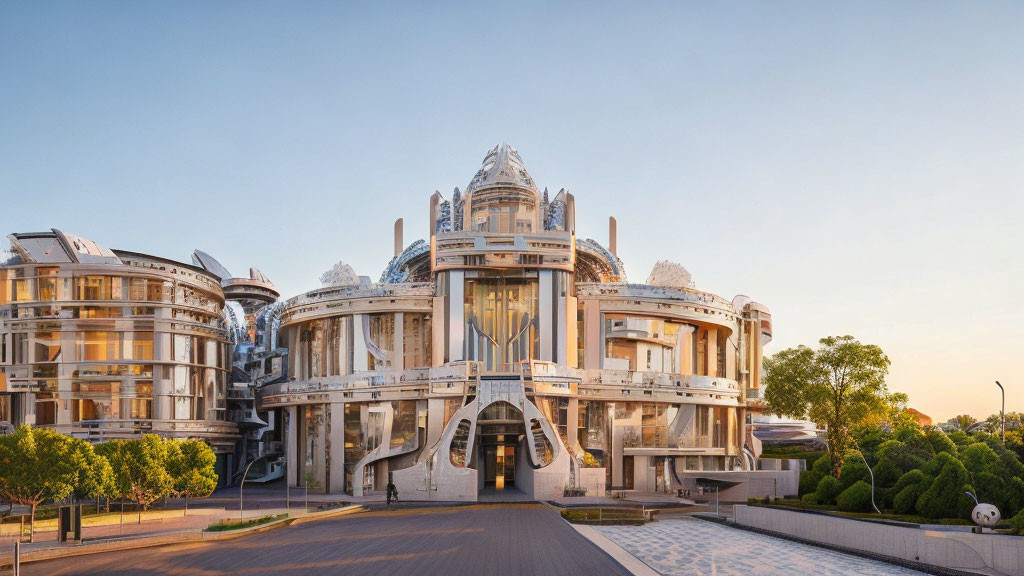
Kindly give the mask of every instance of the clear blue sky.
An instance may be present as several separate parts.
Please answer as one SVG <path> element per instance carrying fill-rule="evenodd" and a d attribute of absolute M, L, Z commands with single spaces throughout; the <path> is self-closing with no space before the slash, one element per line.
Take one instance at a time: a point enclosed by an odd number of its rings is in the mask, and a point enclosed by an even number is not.
<path fill-rule="evenodd" d="M 842 332 L 882 346 L 893 358 L 890 387 L 910 393 L 913 405 L 941 420 L 965 411 L 981 417 L 998 409 L 997 377 L 1010 389 L 1008 408 L 1024 411 L 1024 266 L 1021 262 L 1024 170 L 1024 2 L 846 2 L 599 4 L 589 3 L 352 6 L 340 3 L 4 2 L 0 11 L 0 232 L 65 229 L 109 246 L 186 260 L 194 247 L 207 250 L 238 275 L 257 265 L 289 296 L 318 286 L 317 277 L 339 259 L 376 278 L 391 256 L 391 223 L 404 216 L 407 241 L 426 236 L 429 194 L 467 185 L 486 150 L 503 140 L 517 147 L 538 184 L 575 193 L 579 234 L 606 242 L 608 215 L 619 218 L 619 248 L 631 279 L 642 282 L 657 259 L 672 259 L 689 267 L 699 287 L 729 297 L 743 292 L 771 307 L 777 335 L 768 352 Z"/>

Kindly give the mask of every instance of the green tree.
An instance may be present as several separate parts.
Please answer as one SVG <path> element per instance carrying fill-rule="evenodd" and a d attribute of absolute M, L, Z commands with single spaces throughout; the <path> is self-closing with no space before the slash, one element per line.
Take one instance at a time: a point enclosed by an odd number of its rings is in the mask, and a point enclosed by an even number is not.
<path fill-rule="evenodd" d="M 920 424 L 916 416 L 908 410 L 909 397 L 906 393 L 895 392 L 888 395 L 887 400 L 887 405 L 888 412 L 886 418 L 886 423 L 891 430 L 907 427 L 913 427 L 920 428 Z"/>
<path fill-rule="evenodd" d="M 962 414 L 949 419 L 946 424 L 952 429 L 965 431 L 973 424 L 977 422 L 975 418 L 966 414 Z"/>
<path fill-rule="evenodd" d="M 11 502 L 30 506 L 30 541 L 34 541 L 34 522 L 37 506 L 45 501 L 60 501 L 72 494 L 78 481 L 78 472 L 71 438 L 52 430 L 22 426 L 15 433 L 0 436 L 0 494 Z"/>
<path fill-rule="evenodd" d="M 881 446 L 894 438 L 892 432 L 881 426 L 876 424 L 868 424 L 851 428 L 851 433 L 855 439 L 858 446 L 871 465 L 877 464 L 878 451 Z"/>
<path fill-rule="evenodd" d="M 999 457 L 995 451 L 987 444 L 983 442 L 977 442 L 966 447 L 960 451 L 960 460 L 968 471 L 973 474 L 988 473 L 992 473 L 996 471 L 999 465 Z"/>
<path fill-rule="evenodd" d="M 209 445 L 199 440 L 180 440 L 169 442 L 168 447 L 168 459 L 167 468 L 173 483 L 173 493 L 185 499 L 185 512 L 187 516 L 188 498 L 207 498 L 217 486 L 218 478 L 215 469 L 216 457 Z"/>
<path fill-rule="evenodd" d="M 958 454 L 958 448 L 952 439 L 939 429 L 930 429 L 925 431 L 925 438 L 929 443 L 933 449 L 934 453 L 945 452 L 955 456 Z"/>
<path fill-rule="evenodd" d="M 97 507 L 99 513 L 99 498 L 115 494 L 113 470 L 106 458 L 96 452 L 94 446 L 86 440 L 71 438 L 73 468 L 77 476 L 73 496 L 79 501 L 96 497 Z"/>
<path fill-rule="evenodd" d="M 969 481 L 970 477 L 968 471 L 960 461 L 947 453 L 941 452 L 924 467 L 926 475 L 931 471 L 937 471 L 931 484 L 921 495 L 916 504 L 919 513 L 930 518 L 969 517 L 970 512 L 974 505 L 973 500 L 964 493 L 968 490 L 974 491 Z"/>
<path fill-rule="evenodd" d="M 139 520 L 141 524 L 141 510 L 146 509 L 154 501 L 171 493 L 173 482 L 167 470 L 167 445 L 159 436 L 148 434 L 139 439 L 127 440 L 116 440 L 99 445 L 97 449 L 110 463 L 114 476 L 114 492 L 122 498 L 129 498 L 135 501 L 140 511 Z"/>
<path fill-rule="evenodd" d="M 770 413 L 797 418 L 808 418 L 826 429 L 832 476 L 839 478 L 849 442 L 849 428 L 884 418 L 889 408 L 888 395 L 884 380 L 891 362 L 878 346 L 862 344 L 851 336 L 822 338 L 818 350 L 802 346 L 781 351 L 764 360 L 767 409 Z"/>
<path fill-rule="evenodd" d="M 850 450 L 846 454 L 839 478 L 841 490 L 845 490 L 858 481 L 869 481 L 870 477 L 867 466 L 858 450 Z"/>
<path fill-rule="evenodd" d="M 1016 428 L 1018 429 L 1007 430 L 1005 434 L 1005 446 L 1014 452 L 1020 460 L 1024 460 L 1024 428 Z"/>

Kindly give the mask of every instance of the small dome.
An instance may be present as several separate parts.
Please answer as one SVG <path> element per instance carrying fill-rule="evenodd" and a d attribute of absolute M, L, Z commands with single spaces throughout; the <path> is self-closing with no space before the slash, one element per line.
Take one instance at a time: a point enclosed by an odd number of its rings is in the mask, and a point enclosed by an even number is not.
<path fill-rule="evenodd" d="M 320 280 L 324 287 L 339 286 L 356 285 L 361 283 L 360 278 L 351 266 L 340 261 L 332 267 L 332 268 L 321 275 Z"/>
<path fill-rule="evenodd" d="M 677 263 L 669 261 L 659 261 L 654 266 L 647 280 L 647 285 L 680 288 L 694 288 L 694 283 L 691 275 L 687 269 L 681 265 Z"/>
<path fill-rule="evenodd" d="M 472 179 L 466 190 L 467 195 L 482 189 L 496 187 L 509 187 L 524 188 L 537 193 L 536 185 L 526 170 L 524 163 L 515 148 L 503 143 L 488 152 L 483 161 L 481 168 Z"/>

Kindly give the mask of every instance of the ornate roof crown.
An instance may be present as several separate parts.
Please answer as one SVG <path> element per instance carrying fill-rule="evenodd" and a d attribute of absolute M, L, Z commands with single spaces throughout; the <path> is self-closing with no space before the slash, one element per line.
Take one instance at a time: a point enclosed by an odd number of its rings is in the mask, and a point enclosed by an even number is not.
<path fill-rule="evenodd" d="M 527 189 L 536 192 L 537 189 L 533 180 L 526 170 L 523 162 L 516 149 L 504 143 L 497 146 L 486 154 L 481 168 L 472 179 L 466 190 L 467 194 L 486 188 L 508 186 Z"/>

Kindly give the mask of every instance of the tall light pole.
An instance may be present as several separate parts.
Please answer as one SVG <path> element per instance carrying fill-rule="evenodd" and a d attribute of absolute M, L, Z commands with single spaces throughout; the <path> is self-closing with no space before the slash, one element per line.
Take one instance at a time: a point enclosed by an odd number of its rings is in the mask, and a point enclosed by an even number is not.
<path fill-rule="evenodd" d="M 855 439 L 851 435 L 850 438 L 851 441 L 857 449 L 858 454 L 860 455 L 867 468 L 871 482 L 871 503 L 876 513 L 881 514 L 881 512 L 875 503 L 875 481 L 872 468 L 871 467 Z"/>
<path fill-rule="evenodd" d="M 246 467 L 241 480 L 239 491 L 240 522 L 244 521 L 243 520 L 243 496 L 244 482 L 246 478 L 248 472 L 252 465 L 257 461 L 265 457 L 267 455 L 263 455 L 256 458 L 251 461 Z"/>
<path fill-rule="evenodd" d="M 1005 390 L 999 381 L 995 381 L 996 385 L 1000 388 L 1001 392 L 1002 399 L 1000 415 L 1001 423 L 1001 442 L 1005 443 Z"/>

